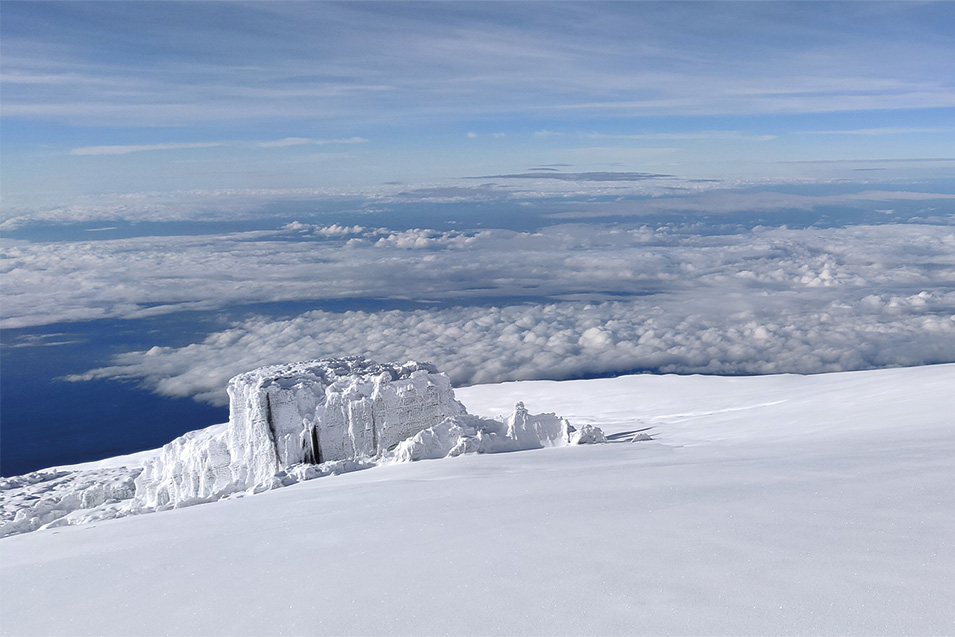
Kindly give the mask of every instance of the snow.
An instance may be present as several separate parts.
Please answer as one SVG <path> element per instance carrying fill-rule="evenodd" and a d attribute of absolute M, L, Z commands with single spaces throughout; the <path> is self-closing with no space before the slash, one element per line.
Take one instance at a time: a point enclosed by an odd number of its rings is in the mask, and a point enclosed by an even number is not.
<path fill-rule="evenodd" d="M 513 412 L 504 420 L 497 420 L 466 414 L 446 419 L 440 424 L 422 431 L 398 444 L 393 457 L 394 461 L 401 462 L 457 456 L 466 453 L 497 453 L 518 451 L 573 444 L 592 444 L 606 441 L 602 431 L 591 425 L 584 425 L 580 431 L 566 420 L 551 413 L 533 415 L 529 413 L 522 402 L 517 402 Z"/>
<path fill-rule="evenodd" d="M 319 463 L 326 461 L 379 455 L 398 442 L 419 431 L 466 410 L 456 401 L 448 378 L 427 363 L 381 364 L 357 357 L 264 367 L 236 376 L 229 382 L 230 410 L 228 445 L 234 475 L 231 480 L 245 486 L 259 484 L 271 478 L 276 471 L 302 462 Z"/>
<path fill-rule="evenodd" d="M 0 479 L 0 518 L 4 523 L 0 533 L 6 535 L 32 531 L 48 525 L 53 526 L 86 521 L 86 516 L 76 515 L 71 516 L 74 512 L 89 510 L 89 519 L 100 519 L 109 511 L 109 517 L 123 516 L 127 507 L 120 503 L 133 498 L 135 491 L 135 480 L 141 469 L 118 467 L 87 471 L 72 472 L 53 469 L 34 472 L 24 475 Z"/>
<path fill-rule="evenodd" d="M 955 623 L 955 364 L 811 376 L 715 377 L 634 376 L 588 381 L 507 383 L 458 389 L 455 395 L 483 418 L 460 416 L 428 428 L 441 442 L 436 452 L 423 443 L 420 454 L 441 455 L 456 426 L 473 441 L 485 417 L 504 417 L 520 399 L 533 411 L 554 411 L 582 432 L 588 424 L 602 428 L 608 443 L 393 463 L 204 505 L 21 534 L 0 540 L 0 632 L 19 635 L 591 634 L 953 634 Z"/>
<path fill-rule="evenodd" d="M 520 402 L 510 418 L 499 421 L 468 415 L 463 405 L 455 400 L 449 379 L 429 364 L 413 362 L 380 364 L 357 356 L 268 366 L 235 376 L 229 383 L 230 417 L 228 423 L 186 433 L 155 452 L 126 457 L 128 465 L 105 461 L 65 469 L 41 471 L 0 481 L 0 536 L 212 502 L 241 493 L 254 493 L 303 481 L 380 465 L 470 452 L 489 453 L 603 441 L 602 432 L 588 425 L 579 431 L 555 414 L 530 415 Z"/>

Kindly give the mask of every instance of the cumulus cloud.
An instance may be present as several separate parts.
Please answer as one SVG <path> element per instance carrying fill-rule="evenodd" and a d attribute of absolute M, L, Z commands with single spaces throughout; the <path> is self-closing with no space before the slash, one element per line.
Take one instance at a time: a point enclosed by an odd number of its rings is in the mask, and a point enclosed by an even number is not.
<path fill-rule="evenodd" d="M 562 378 L 642 370 L 713 373 L 815 372 L 955 361 L 955 232 L 950 227 L 907 224 L 820 229 L 759 228 L 727 234 L 701 234 L 696 226 L 558 225 L 537 231 L 404 229 L 293 222 L 281 230 L 194 237 L 160 237 L 47 244 L 7 240 L 4 263 L 4 328 L 103 317 L 137 318 L 191 309 L 215 309 L 241 303 L 345 299 L 438 301 L 437 309 L 343 312 L 311 311 L 290 319 L 258 316 L 185 346 L 126 353 L 76 379 L 131 378 L 162 394 L 222 402 L 224 382 L 234 373 L 269 362 L 358 353 L 381 359 L 429 359 L 448 371 L 457 384 L 528 378 Z"/>
<path fill-rule="evenodd" d="M 113 364 L 70 379 L 132 378 L 160 394 L 226 404 L 225 384 L 231 375 L 265 364 L 315 357 L 362 354 L 381 360 L 428 359 L 450 375 L 456 385 L 523 379 L 558 379 L 645 370 L 668 373 L 809 373 L 955 361 L 955 293 L 922 292 L 911 295 L 872 294 L 860 297 L 858 292 L 829 300 L 788 293 L 765 297 L 762 303 L 741 297 L 696 299 L 672 297 L 643 301 L 518 305 L 503 307 L 459 307 L 437 310 L 332 313 L 316 310 L 288 320 L 252 319 L 182 348 L 159 347 L 115 356 Z"/>
<path fill-rule="evenodd" d="M 530 232 L 496 229 L 459 231 L 422 228 L 395 230 L 357 226 L 315 226 L 299 223 L 280 230 L 209 236 L 145 237 L 126 239 L 48 243 L 6 240 L 0 270 L 5 284 L 0 326 L 11 328 L 67 321 L 150 316 L 187 309 L 212 309 L 247 303 L 348 299 L 410 299 L 478 303 L 483 299 L 600 300 L 624 297 L 685 294 L 700 298 L 738 293 L 759 301 L 759 294 L 814 290 L 863 290 L 872 295 L 890 290 L 933 291 L 955 279 L 955 233 L 945 227 L 908 224 L 822 229 L 759 228 L 732 234 L 701 235 L 694 226 L 557 225 Z"/>

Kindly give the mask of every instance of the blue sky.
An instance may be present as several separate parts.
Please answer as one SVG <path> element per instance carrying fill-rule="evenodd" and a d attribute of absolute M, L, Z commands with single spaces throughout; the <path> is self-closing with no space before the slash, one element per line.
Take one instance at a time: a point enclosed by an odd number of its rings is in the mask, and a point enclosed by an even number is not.
<path fill-rule="evenodd" d="M 690 178 L 785 179 L 819 175 L 813 161 L 948 158 L 955 154 L 955 4 L 942 3 L 286 3 L 6 2 L 2 22 L 3 193 L 8 206 L 63 205 L 76 196 L 101 193 L 234 188 L 336 188 L 373 186 L 387 181 L 444 182 L 462 177 L 516 172 L 544 164 L 569 163 L 576 170 L 628 170 L 668 173 Z M 901 175 L 913 175 L 911 163 L 893 165 Z"/>

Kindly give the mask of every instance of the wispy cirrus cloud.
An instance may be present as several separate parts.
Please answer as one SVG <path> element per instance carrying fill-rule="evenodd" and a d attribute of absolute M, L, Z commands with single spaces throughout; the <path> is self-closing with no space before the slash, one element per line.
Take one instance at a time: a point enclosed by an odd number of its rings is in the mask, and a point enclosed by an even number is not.
<path fill-rule="evenodd" d="M 436 181 L 461 175 L 512 173 L 519 167 L 564 161 L 592 173 L 616 164 L 625 171 L 690 174 L 700 178 L 790 178 L 796 170 L 780 161 L 836 157 L 945 156 L 955 132 L 945 132 L 955 104 L 950 34 L 944 28 L 955 19 L 950 3 L 835 4 L 820 12 L 796 3 L 698 5 L 605 3 L 526 4 L 296 3 L 183 4 L 172 22 L 156 4 L 57 4 L 10 3 L 3 14 L 4 195 L 35 203 L 57 189 L 65 195 L 152 189 L 176 191 L 250 184 L 263 187 Z M 201 171 L 165 165 L 156 136 L 159 127 L 173 128 L 180 137 L 160 140 L 178 144 L 228 140 L 244 153 L 212 153 Z M 353 135 L 376 140 L 362 149 L 360 160 L 343 161 L 316 174 L 303 155 L 292 160 L 261 149 L 360 142 Z M 49 148 L 70 148 L 65 139 L 83 139 L 77 154 L 129 154 L 130 161 L 104 177 L 80 162 L 56 166 L 57 180 L 47 173 Z M 806 136 L 799 131 L 834 131 L 848 127 L 859 133 Z M 268 138 L 249 141 L 251 129 Z"/>
<path fill-rule="evenodd" d="M 946 163 L 955 162 L 955 157 L 910 157 L 888 158 L 871 158 L 849 159 L 824 159 L 804 160 L 781 162 L 779 163 L 800 164 L 885 164 L 918 163 Z"/>
<path fill-rule="evenodd" d="M 70 152 L 71 155 L 86 156 L 119 155 L 141 152 L 171 150 L 197 149 L 224 146 L 227 142 L 176 142 L 174 143 L 165 143 L 141 145 L 117 145 L 89 146 L 73 148 Z"/>
<path fill-rule="evenodd" d="M 682 132 L 650 132 L 629 134 L 625 133 L 608 133 L 592 132 L 579 134 L 583 137 L 591 139 L 610 139 L 630 141 L 651 140 L 717 140 L 740 141 L 770 141 L 776 139 L 777 135 L 747 133 L 742 131 L 704 130 L 706 131 Z"/>
<path fill-rule="evenodd" d="M 201 121 L 208 112 L 218 119 L 269 117 L 308 119 L 308 112 L 343 118 L 407 120 L 437 116 L 460 119 L 491 113 L 535 113 L 552 109 L 665 114 L 768 113 L 951 107 L 954 99 L 950 76 L 950 44 L 938 29 L 951 15 L 947 6 L 874 8 L 862 5 L 823 15 L 787 5 L 756 9 L 743 4 L 721 9 L 702 6 L 690 14 L 681 8 L 602 5 L 599 10 L 580 4 L 540 7 L 520 4 L 485 10 L 455 7 L 336 5 L 274 7 L 255 4 L 220 12 L 199 7 L 181 7 L 183 18 L 193 26 L 185 39 L 180 25 L 158 22 L 151 6 L 38 12 L 28 7 L 5 10 L 5 72 L 11 79 L 3 97 L 10 114 L 89 120 L 101 106 L 101 118 L 172 117 L 182 121 Z M 105 25 L 114 26 L 103 39 L 86 37 Z M 110 79 L 109 87 L 76 80 L 83 77 Z M 147 36 L 153 47 L 131 47 L 130 43 Z M 131 50 L 136 54 L 108 57 L 94 53 Z M 710 28 L 714 20 L 726 27 L 722 32 Z M 121 90 L 125 80 L 137 90 Z"/>
<path fill-rule="evenodd" d="M 281 139 L 259 142 L 256 143 L 257 146 L 266 148 L 308 145 L 347 144 L 356 144 L 365 143 L 369 140 L 355 136 L 346 138 L 319 138 L 297 137 L 289 137 Z"/>
<path fill-rule="evenodd" d="M 276 148 L 309 145 L 359 144 L 369 142 L 365 138 L 354 136 L 346 138 L 323 138 L 289 137 L 283 139 L 254 142 L 220 141 L 194 142 L 169 142 L 153 144 L 127 145 L 110 145 L 77 147 L 70 150 L 71 155 L 82 156 L 123 155 L 133 153 L 153 151 L 185 150 L 229 146 L 254 146 L 264 148 Z"/>
<path fill-rule="evenodd" d="M 798 134 L 807 135 L 843 135 L 866 136 L 902 135 L 917 134 L 948 134 L 955 133 L 955 128 L 951 127 L 881 127 L 879 128 L 849 129 L 845 130 L 820 130 L 802 131 Z"/>

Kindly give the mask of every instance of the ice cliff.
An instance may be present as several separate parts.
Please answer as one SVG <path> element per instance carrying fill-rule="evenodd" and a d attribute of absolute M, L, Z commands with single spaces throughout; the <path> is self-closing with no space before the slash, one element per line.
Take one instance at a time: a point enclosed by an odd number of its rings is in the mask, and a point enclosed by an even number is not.
<path fill-rule="evenodd" d="M 448 377 L 429 364 L 414 362 L 380 364 L 358 356 L 270 366 L 237 375 L 229 382 L 230 414 L 228 423 L 190 432 L 170 442 L 139 465 L 68 471 L 50 470 L 0 480 L 0 536 L 217 500 L 238 493 L 255 492 L 334 473 L 366 468 L 383 463 L 453 456 L 468 452 L 491 453 L 605 441 L 602 431 L 587 424 L 579 430 L 554 414 L 530 414 L 521 402 L 505 422 L 470 415 L 455 398 Z"/>
<path fill-rule="evenodd" d="M 147 463 L 136 481 L 136 498 L 146 507 L 188 504 L 263 485 L 270 486 L 275 475 L 299 464 L 312 464 L 366 457 L 379 457 L 399 442 L 452 416 L 465 413 L 465 407 L 456 401 L 448 377 L 429 364 L 415 362 L 379 364 L 358 356 L 265 367 L 238 375 L 229 382 L 230 418 L 226 428 L 191 432 L 166 445 L 159 457 Z"/>

